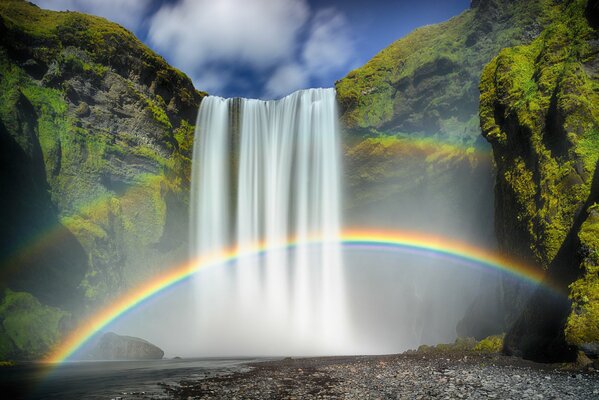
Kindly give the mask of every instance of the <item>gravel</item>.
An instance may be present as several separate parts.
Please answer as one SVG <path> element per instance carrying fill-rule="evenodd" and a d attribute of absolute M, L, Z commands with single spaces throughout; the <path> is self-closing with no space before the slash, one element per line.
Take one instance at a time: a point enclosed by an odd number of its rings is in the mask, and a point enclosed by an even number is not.
<path fill-rule="evenodd" d="M 163 384 L 167 396 L 176 399 L 561 399 L 599 399 L 599 372 L 593 370 L 585 371 L 567 370 L 564 366 L 539 364 L 499 355 L 483 355 L 475 353 L 424 355 L 416 353 L 387 356 L 342 357 L 289 359 L 251 364 L 244 372 L 237 372 L 200 380 L 184 380 L 176 384 Z"/>

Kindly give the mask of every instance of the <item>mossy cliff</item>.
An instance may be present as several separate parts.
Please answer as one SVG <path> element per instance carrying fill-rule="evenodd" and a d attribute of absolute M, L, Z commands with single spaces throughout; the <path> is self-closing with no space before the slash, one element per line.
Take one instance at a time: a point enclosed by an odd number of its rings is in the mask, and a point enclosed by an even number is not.
<path fill-rule="evenodd" d="M 336 85 L 344 124 L 354 132 L 373 136 L 379 132 L 390 133 L 418 133 L 451 137 L 453 141 L 474 144 L 479 136 L 477 121 L 478 109 L 478 83 L 482 69 L 502 48 L 529 42 L 539 34 L 545 24 L 551 19 L 554 1 L 550 0 L 482 0 L 473 2 L 470 9 L 444 23 L 422 27 L 384 49 L 363 66 L 351 72 Z"/>
<path fill-rule="evenodd" d="M 0 357 L 38 358 L 60 334 L 70 319 L 92 311 L 123 291 L 186 256 L 191 147 L 196 113 L 203 94 L 195 90 L 189 78 L 169 65 L 123 28 L 104 19 L 73 12 L 50 12 L 23 1 L 1 0 L 0 5 L 0 181 L 0 250 L 2 302 L 0 306 Z M 28 323 L 14 322 L 20 313 L 31 321 L 44 306 L 53 310 L 53 322 L 18 331 Z M 41 335 L 44 340 L 27 352 L 23 335 Z"/>
<path fill-rule="evenodd" d="M 472 2 L 470 9 L 444 23 L 422 27 L 384 49 L 365 65 L 351 72 L 336 84 L 342 119 L 346 134 L 347 223 L 387 225 L 430 230 L 461 238 L 485 246 L 493 246 L 493 174 L 491 148 L 480 135 L 479 104 L 479 83 L 483 67 L 504 47 L 531 43 L 559 12 L 558 2 L 551 0 L 481 0 Z M 460 335 L 482 338 L 500 332 L 517 317 L 521 304 L 512 307 L 510 288 L 517 284 L 512 281 L 487 285 L 458 328 Z M 500 305 L 483 300 L 491 290 L 498 293 Z M 482 329 L 481 320 L 487 321 Z"/>
<path fill-rule="evenodd" d="M 434 211 L 442 208 L 443 214 L 469 218 L 475 223 L 485 219 L 492 207 L 492 180 L 488 147 L 480 135 L 478 112 L 478 86 L 482 69 L 502 48 L 517 44 L 530 43 L 554 15 L 554 2 L 550 0 L 484 0 L 472 2 L 470 9 L 444 23 L 420 28 L 386 48 L 363 66 L 351 72 L 335 84 L 341 109 L 341 117 L 347 136 L 348 211 L 349 216 L 362 214 L 362 210 L 387 202 L 398 204 L 398 198 L 411 198 L 415 192 L 435 189 L 454 199 L 429 206 Z M 380 163 L 372 159 L 362 162 L 359 155 L 372 152 Z M 420 142 L 423 138 L 429 142 L 424 156 Z M 461 190 L 462 185 L 477 189 L 475 193 Z M 415 147 L 414 154 L 407 157 L 400 156 L 411 152 L 410 147 Z M 467 168 L 480 170 L 463 173 Z M 480 196 L 487 196 L 487 201 L 481 200 Z M 372 190 L 380 182 L 386 183 Z"/>
<path fill-rule="evenodd" d="M 481 80 L 480 115 L 483 134 L 492 145 L 497 168 L 496 187 L 496 231 L 502 250 L 546 269 L 548 283 L 565 293 L 569 298 L 541 289 L 535 293 L 505 339 L 505 347 L 508 352 L 535 359 L 554 360 L 575 356 L 574 345 L 594 356 L 599 355 L 599 171 L 596 166 L 599 156 L 599 39 L 597 32 L 597 1 L 572 0 L 561 4 L 554 20 L 532 44 L 505 49 L 485 67 Z"/>

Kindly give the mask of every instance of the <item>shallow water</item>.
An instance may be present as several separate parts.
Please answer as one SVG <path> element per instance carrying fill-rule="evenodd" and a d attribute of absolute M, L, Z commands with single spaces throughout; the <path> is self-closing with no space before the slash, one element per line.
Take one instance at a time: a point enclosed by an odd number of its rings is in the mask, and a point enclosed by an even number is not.
<path fill-rule="evenodd" d="M 168 398 L 161 384 L 175 385 L 181 380 L 198 380 L 208 377 L 229 374 L 250 369 L 246 364 L 262 360 L 261 359 L 174 359 L 134 361 L 69 362 L 54 368 L 43 364 L 31 363 L 0 369 L 0 390 L 3 399 L 131 399 L 142 398 L 159 399 Z"/>

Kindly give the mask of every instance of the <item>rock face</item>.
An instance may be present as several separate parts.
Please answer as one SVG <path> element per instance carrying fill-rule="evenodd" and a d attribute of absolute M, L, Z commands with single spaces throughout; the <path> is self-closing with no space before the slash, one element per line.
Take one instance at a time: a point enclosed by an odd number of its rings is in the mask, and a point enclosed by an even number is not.
<path fill-rule="evenodd" d="M 135 337 L 118 335 L 112 332 L 108 332 L 103 335 L 88 353 L 85 358 L 92 360 L 139 360 L 162 359 L 164 355 L 164 351 L 152 344 L 142 339 Z"/>
<path fill-rule="evenodd" d="M 555 16 L 557 4 L 550 0 L 478 0 L 471 3 L 471 9 L 444 23 L 420 28 L 383 50 L 365 65 L 351 72 L 336 84 L 346 135 L 347 208 L 345 221 L 355 225 L 372 224 L 432 231 L 453 236 L 462 234 L 462 239 L 485 246 L 494 246 L 493 221 L 493 173 L 491 151 L 480 135 L 478 89 L 482 68 L 504 47 L 530 43 Z M 471 308 L 458 328 L 459 334 L 480 338 L 504 331 L 518 316 L 523 304 L 512 304 L 512 291 L 521 291 L 517 282 L 482 282 L 484 295 Z M 486 301 L 485 296 L 490 292 L 497 293 L 498 301 Z"/>
<path fill-rule="evenodd" d="M 497 168 L 496 187 L 496 230 L 501 247 L 506 253 L 518 256 L 547 270 L 547 283 L 557 290 L 539 289 L 526 304 L 525 309 L 505 338 L 505 349 L 509 353 L 540 360 L 550 361 L 576 357 L 575 346 L 594 356 L 599 343 L 599 172 L 597 165 L 599 154 L 599 44 L 592 11 L 597 9 L 597 1 L 576 0 L 559 5 L 555 20 L 530 45 L 505 49 L 484 69 L 481 84 L 481 125 L 484 135 L 492 145 Z M 527 300 L 515 292 L 513 298 Z"/>
<path fill-rule="evenodd" d="M 489 148 L 480 135 L 478 112 L 478 86 L 482 69 L 503 47 L 530 42 L 552 17 L 553 1 L 484 0 L 473 2 L 470 10 L 446 22 L 420 28 L 383 50 L 367 63 L 336 83 L 342 119 L 347 136 L 346 143 L 347 220 L 360 225 L 365 219 L 376 224 L 392 224 L 420 228 L 417 221 L 406 220 L 403 215 L 419 215 L 418 211 L 398 210 L 397 203 L 404 209 L 416 204 L 416 208 L 426 208 L 431 221 L 449 221 L 447 231 L 453 233 L 475 226 L 482 227 L 474 236 L 487 241 L 492 237 L 492 168 Z M 388 214 L 383 217 L 369 214 L 368 209 L 385 210 Z"/>
<path fill-rule="evenodd" d="M 117 294 L 172 265 L 187 255 L 187 231 L 191 154 L 196 113 L 203 94 L 195 90 L 189 78 L 169 65 L 123 28 L 104 19 L 73 12 L 50 12 L 24 1 L 0 0 L 0 7 L 0 205 L 0 288 L 31 294 L 42 303 L 66 311 L 64 327 L 69 315 L 76 318 L 91 312 Z M 18 307 L 12 307 L 0 316 L 0 359 L 6 354 L 19 358 L 19 335 L 3 326 L 12 314 L 19 314 Z M 52 337 L 59 337 L 59 332 L 52 332 Z"/>
<path fill-rule="evenodd" d="M 365 65 L 351 72 L 336 85 L 344 122 L 353 131 L 364 134 L 389 133 L 420 133 L 447 136 L 472 144 L 480 137 L 477 123 L 478 105 L 478 84 L 482 68 L 504 47 L 530 42 L 550 19 L 553 1 L 549 0 L 481 0 L 472 2 L 471 9 L 446 22 L 420 28 L 384 49 Z"/>

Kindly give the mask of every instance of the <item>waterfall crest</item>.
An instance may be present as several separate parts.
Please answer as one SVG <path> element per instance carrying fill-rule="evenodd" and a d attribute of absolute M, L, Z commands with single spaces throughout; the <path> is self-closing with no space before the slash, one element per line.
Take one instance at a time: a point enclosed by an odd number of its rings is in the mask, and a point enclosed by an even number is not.
<path fill-rule="evenodd" d="M 198 312 L 197 330 L 202 355 L 298 355 L 339 354 L 343 352 L 347 333 L 342 263 L 339 243 L 341 190 L 340 150 L 335 93 L 334 89 L 310 89 L 296 92 L 278 101 L 230 99 L 209 96 L 202 101 L 198 117 L 193 157 L 191 215 L 193 257 L 263 242 L 267 248 L 284 244 L 292 237 L 297 243 L 296 248 L 269 251 L 262 256 L 241 258 L 233 265 L 215 267 L 197 274 L 196 285 Z M 324 239 L 321 245 L 309 244 L 309 238 L 315 234 Z"/>

